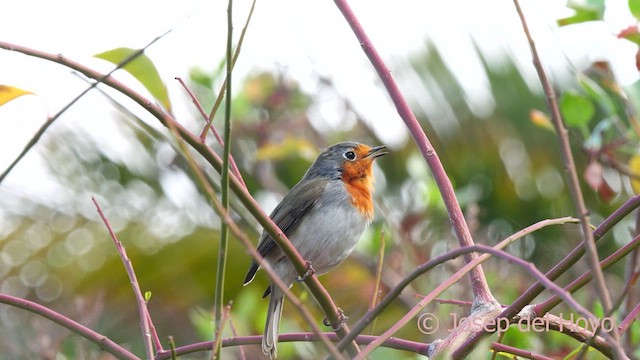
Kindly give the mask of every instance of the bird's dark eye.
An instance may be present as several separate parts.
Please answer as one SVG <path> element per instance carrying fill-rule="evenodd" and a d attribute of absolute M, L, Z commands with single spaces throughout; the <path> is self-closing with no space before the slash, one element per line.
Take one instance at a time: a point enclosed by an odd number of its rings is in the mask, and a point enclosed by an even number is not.
<path fill-rule="evenodd" d="M 356 156 L 355 152 L 350 150 L 343 154 L 344 158 L 350 161 L 351 161 L 355 160 Z"/>

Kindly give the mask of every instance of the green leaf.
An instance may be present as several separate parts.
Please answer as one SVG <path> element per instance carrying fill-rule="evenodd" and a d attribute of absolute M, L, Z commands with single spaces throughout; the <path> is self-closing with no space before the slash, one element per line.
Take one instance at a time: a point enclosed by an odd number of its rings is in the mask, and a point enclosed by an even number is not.
<path fill-rule="evenodd" d="M 7 85 L 0 85 L 0 106 L 1 106 L 23 95 L 32 94 L 31 92 L 15 87 Z"/>
<path fill-rule="evenodd" d="M 152 295 L 152 292 L 150 291 L 146 291 L 144 294 L 145 301 L 148 302 L 150 299 Z"/>
<path fill-rule="evenodd" d="M 597 103 L 608 116 L 617 114 L 615 104 L 613 100 L 605 90 L 596 82 L 581 73 L 578 77 L 578 81 L 588 96 Z"/>
<path fill-rule="evenodd" d="M 640 0 L 628 0 L 628 4 L 629 8 L 630 11 L 637 20 L 640 20 Z"/>
<path fill-rule="evenodd" d="M 129 73 L 139 81 L 150 93 L 158 101 L 169 111 L 171 111 L 171 104 L 169 98 L 167 89 L 160 76 L 155 66 L 148 56 L 143 53 L 122 67 Z M 95 57 L 108 61 L 116 65 L 120 64 L 134 54 L 139 51 L 134 49 L 121 47 L 95 55 Z"/>
<path fill-rule="evenodd" d="M 590 11 L 599 12 L 604 15 L 605 7 L 605 0 L 569 0 L 566 5 L 567 7 L 577 11 Z"/>
<path fill-rule="evenodd" d="M 575 14 L 569 17 L 557 20 L 558 26 L 563 26 L 590 21 L 597 21 L 603 19 L 605 8 L 604 0 L 569 0 L 566 6 L 576 11 Z"/>
<path fill-rule="evenodd" d="M 191 69 L 189 73 L 189 77 L 193 82 L 202 86 L 210 90 L 213 86 L 213 82 L 214 80 L 212 75 L 208 72 L 199 67 L 196 67 Z"/>
<path fill-rule="evenodd" d="M 578 127 L 582 127 L 588 124 L 588 123 L 593 117 L 595 113 L 595 106 L 589 99 L 575 92 L 569 92 L 562 95 L 560 103 L 560 110 L 565 121 L 568 126 Z"/>

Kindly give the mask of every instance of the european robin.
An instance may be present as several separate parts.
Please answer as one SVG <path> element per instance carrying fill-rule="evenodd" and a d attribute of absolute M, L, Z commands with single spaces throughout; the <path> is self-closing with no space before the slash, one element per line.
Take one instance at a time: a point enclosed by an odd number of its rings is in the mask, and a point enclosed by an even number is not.
<path fill-rule="evenodd" d="M 320 154 L 302 178 L 286 195 L 270 216 L 309 265 L 309 270 L 318 275 L 322 275 L 337 266 L 350 255 L 366 227 L 373 220 L 374 212 L 372 193 L 374 180 L 372 168 L 373 160 L 388 153 L 385 146 L 370 147 L 356 142 L 341 142 L 326 149 Z M 284 300 L 284 293 L 272 283 L 265 291 L 263 298 L 270 294 L 266 324 L 262 339 L 262 352 L 271 358 L 277 358 L 277 343 L 278 331 Z M 263 230 L 257 249 L 283 281 L 291 286 L 298 277 L 297 271 L 273 239 Z M 252 281 L 259 267 L 254 259 L 250 266 L 244 282 L 245 286 Z"/>

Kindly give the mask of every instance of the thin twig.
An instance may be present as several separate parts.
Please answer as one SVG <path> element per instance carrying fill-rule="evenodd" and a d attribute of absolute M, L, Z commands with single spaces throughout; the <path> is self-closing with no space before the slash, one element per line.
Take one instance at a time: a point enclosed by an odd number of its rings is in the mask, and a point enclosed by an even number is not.
<path fill-rule="evenodd" d="M 1 293 L 0 294 L 0 302 L 9 305 L 22 309 L 50 320 L 55 323 L 65 328 L 97 345 L 100 348 L 119 359 L 128 360 L 139 360 L 138 357 L 122 346 L 116 343 L 108 337 L 93 330 L 55 311 L 37 303 L 24 299 Z"/>
<path fill-rule="evenodd" d="M 619 326 L 619 330 L 621 334 L 622 333 L 626 332 L 633 322 L 638 320 L 640 317 L 640 303 L 638 303 L 634 308 L 621 322 Z"/>
<path fill-rule="evenodd" d="M 224 135 L 224 147 L 222 159 L 222 166 L 220 182 L 221 194 L 221 203 L 226 213 L 229 211 L 229 168 L 231 133 L 232 79 L 232 52 L 233 26 L 233 0 L 228 0 L 227 15 L 227 34 L 226 57 L 226 74 L 228 81 L 226 84 Z M 222 323 L 225 282 L 226 280 L 226 266 L 228 255 L 229 227 L 224 221 L 221 221 L 216 274 L 215 282 L 214 309 L 214 318 L 215 330 L 219 335 L 222 330 Z M 221 348 L 219 343 L 213 350 L 212 355 L 212 360 L 219 357 Z"/>
<path fill-rule="evenodd" d="M 606 258 L 599 263 L 599 268 L 605 270 L 614 265 L 625 257 L 634 250 L 640 246 L 640 235 Z M 578 290 L 592 280 L 593 276 L 593 271 L 589 270 L 564 287 L 565 290 L 572 293 Z M 560 303 L 561 299 L 554 295 L 543 302 L 534 306 L 534 311 L 537 316 L 542 316 Z M 610 314 L 605 315 L 610 317 Z"/>
<path fill-rule="evenodd" d="M 226 324 L 229 319 L 229 316 L 231 308 L 231 303 L 229 303 L 224 309 L 222 316 L 220 320 L 220 325 L 215 328 L 215 332 L 211 349 L 212 351 L 211 356 L 213 360 L 220 358 L 220 351 L 223 337 L 222 333 L 224 328 Z"/>
<path fill-rule="evenodd" d="M 431 343 L 418 342 L 397 338 L 393 338 L 383 342 L 382 347 L 411 352 L 422 355 L 426 355 Z M 278 338 L 278 342 L 299 342 L 320 341 L 318 334 L 307 332 L 301 333 L 289 333 L 279 334 Z M 261 344 L 261 335 L 252 335 L 250 336 L 242 336 L 223 339 L 222 346 L 226 347 Z M 184 355 L 202 351 L 207 351 L 211 349 L 211 341 L 191 344 L 176 348 L 177 355 Z M 359 344 L 365 345 L 370 343 L 375 340 L 378 336 L 368 335 L 360 335 L 354 340 Z M 339 337 L 334 333 L 330 332 L 321 333 L 331 341 L 335 342 L 339 341 Z M 170 358 L 167 350 L 166 351 L 157 355 L 155 360 L 166 360 Z"/>
<path fill-rule="evenodd" d="M 617 224 L 634 210 L 640 206 L 640 195 L 635 195 L 628 200 L 616 210 L 592 231 L 595 241 L 599 240 Z M 521 311 L 524 307 L 532 302 L 545 288 L 541 283 L 537 282 L 532 285 L 512 303 L 502 311 L 499 318 L 512 318 Z M 585 247 L 580 243 L 568 254 L 550 270 L 544 275 L 553 281 L 563 274 L 580 259 L 585 252 Z M 475 334 L 464 342 L 459 348 L 460 352 L 470 351 L 476 343 L 488 334 L 483 332 Z"/>
<path fill-rule="evenodd" d="M 613 308 L 610 294 L 607 288 L 602 270 L 598 267 L 599 259 L 594 237 L 589 227 L 590 221 L 590 216 L 585 204 L 569 140 L 568 131 L 561 116 L 555 92 L 547 75 L 536 47 L 535 42 L 528 28 L 527 22 L 518 0 L 513 0 L 531 51 L 534 66 L 537 72 L 543 88 L 551 115 L 551 119 L 557 134 L 567 178 L 567 182 L 576 211 L 581 223 L 583 242 L 587 256 L 589 267 L 592 269 L 596 291 L 602 303 L 605 313 L 610 314 Z M 624 356 L 623 349 L 619 345 L 616 353 L 619 357 Z M 620 340 L 616 329 L 612 332 L 613 339 Z"/>
<path fill-rule="evenodd" d="M 382 275 L 383 266 L 384 262 L 385 246 L 385 234 L 383 229 L 380 236 L 380 241 L 375 278 L 374 286 L 371 297 L 370 302 L 368 309 L 370 311 L 377 305 L 379 301 L 381 296 L 380 291 L 380 287 Z M 375 319 L 370 330 L 371 333 L 374 333 L 376 323 Z"/>
<path fill-rule="evenodd" d="M 128 257 L 125 249 L 123 245 L 118 239 L 108 219 L 103 212 L 95 197 L 91 197 L 92 200 L 96 207 L 97 211 L 102 219 L 116 248 L 125 268 L 134 292 L 138 308 L 140 319 L 140 323 L 145 351 L 149 360 L 153 360 L 154 354 L 154 350 L 152 344 L 152 338 L 149 324 L 151 320 L 145 300 L 140 289 L 138 281 L 130 259 Z M 161 351 L 163 350 L 160 346 L 157 351 Z"/>
<path fill-rule="evenodd" d="M 239 336 L 237 331 L 235 327 L 232 319 L 230 315 L 229 317 L 229 325 L 231 330 L 234 337 L 238 337 Z M 244 352 L 244 348 L 243 346 L 239 346 L 238 351 L 239 349 L 239 355 L 241 360 L 246 360 L 246 357 Z"/>
<path fill-rule="evenodd" d="M 176 360 L 177 358 L 176 348 L 175 343 L 173 336 L 169 335 L 168 337 L 169 341 L 170 351 L 170 359 L 172 360 Z"/>
<path fill-rule="evenodd" d="M 212 125 L 214 117 L 222 101 L 225 91 L 228 78 L 225 79 L 219 91 L 218 95 L 206 122 L 206 124 L 201 133 L 200 138 L 204 140 L 209 129 Z M 251 7 L 243 28 L 241 32 L 231 65 L 234 66 L 239 55 L 243 41 L 255 8 L 256 0 L 253 0 Z"/>
<path fill-rule="evenodd" d="M 408 275 L 382 299 L 378 305 L 373 309 L 364 314 L 362 318 L 355 324 L 351 332 L 337 345 L 340 350 L 347 341 L 351 341 L 359 334 L 388 306 L 395 300 L 403 290 L 406 287 L 418 277 L 438 265 L 467 252 L 466 248 L 458 248 L 444 254 L 436 257 L 418 267 Z M 576 222 L 579 220 L 569 217 L 543 220 L 525 228 L 503 240 L 494 247 L 497 249 L 501 249 L 531 233 L 547 226 L 564 224 L 570 222 Z M 457 281 L 475 266 L 487 260 L 490 256 L 485 254 L 476 258 L 468 263 L 449 278 L 451 284 Z M 447 285 L 442 285 L 443 291 L 447 288 Z"/>
<path fill-rule="evenodd" d="M 545 277 L 543 273 L 537 269 L 535 265 L 497 248 L 483 245 L 473 245 L 473 246 L 456 249 L 457 250 L 475 251 L 485 253 L 494 257 L 500 258 L 523 269 L 529 274 L 542 283 L 546 288 L 559 296 L 568 306 L 572 308 L 589 321 L 596 323 L 599 319 L 572 297 L 570 293 L 566 291 L 552 281 Z M 403 326 L 414 318 L 427 304 L 448 287 L 447 281 L 439 285 L 431 292 L 401 319 L 388 330 L 371 343 L 364 348 L 355 358 L 357 360 L 365 359 L 371 352 L 385 340 L 389 338 Z M 438 351 L 445 349 L 450 342 L 448 339 L 437 345 Z M 459 358 L 468 355 L 459 353 L 455 351 L 451 354 L 453 358 Z M 602 335 L 607 341 L 615 341 L 607 332 Z M 474 331 L 474 326 L 469 326 L 469 330 Z M 472 319 L 469 324 L 477 324 Z M 434 356 L 435 352 L 428 355 Z"/>
<path fill-rule="evenodd" d="M 183 88 L 191 98 L 193 103 L 207 124 L 209 122 L 208 117 L 204 110 L 202 106 L 191 90 L 187 87 L 186 83 L 179 77 L 174 78 L 180 83 Z M 240 172 L 232 155 L 230 155 L 230 159 L 231 170 L 245 188 L 247 187 L 242 176 Z M 213 125 L 210 125 L 211 132 L 215 135 L 214 136 L 220 145 L 224 147 L 224 140 L 220 136 L 216 129 Z"/>
<path fill-rule="evenodd" d="M 553 360 L 553 358 L 531 352 L 514 347 L 499 343 L 493 342 L 491 345 L 491 349 L 494 350 L 494 355 L 500 352 L 511 355 L 515 355 L 512 358 L 516 359 L 523 358 L 535 360 Z"/>

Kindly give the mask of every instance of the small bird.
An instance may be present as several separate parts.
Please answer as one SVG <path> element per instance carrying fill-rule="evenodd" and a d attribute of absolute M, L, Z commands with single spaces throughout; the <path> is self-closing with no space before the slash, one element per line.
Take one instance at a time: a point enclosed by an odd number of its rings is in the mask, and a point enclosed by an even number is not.
<path fill-rule="evenodd" d="M 370 147 L 366 145 L 351 141 L 338 143 L 324 150 L 317 158 L 302 178 L 285 196 L 270 216 L 287 237 L 300 254 L 307 262 L 310 272 L 321 276 L 338 265 L 350 255 L 366 227 L 373 220 L 374 210 L 372 195 L 374 180 L 372 166 L 374 159 L 387 154 L 385 146 Z M 284 293 L 272 283 L 264 292 L 263 299 L 270 294 L 266 324 L 262 339 L 262 352 L 273 359 L 277 357 L 277 337 L 284 299 Z M 257 249 L 286 285 L 291 286 L 298 277 L 297 271 L 273 239 L 263 230 Z M 260 266 L 253 260 L 244 281 L 244 286 L 252 281 Z"/>

